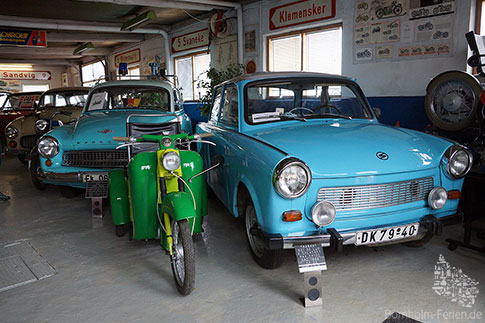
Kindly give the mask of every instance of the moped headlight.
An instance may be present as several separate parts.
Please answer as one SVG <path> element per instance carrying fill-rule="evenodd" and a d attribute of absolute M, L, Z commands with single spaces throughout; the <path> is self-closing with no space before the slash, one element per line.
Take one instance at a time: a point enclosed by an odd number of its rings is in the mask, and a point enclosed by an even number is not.
<path fill-rule="evenodd" d="M 7 138 L 12 139 L 16 138 L 18 135 L 18 129 L 12 126 L 8 126 L 5 131 Z"/>
<path fill-rule="evenodd" d="M 276 190 L 281 196 L 289 199 L 293 199 L 301 196 L 307 192 L 311 182 L 311 172 L 307 165 L 301 161 L 295 158 L 288 158 L 279 163 L 274 172 L 273 177 L 273 184 Z"/>
<path fill-rule="evenodd" d="M 460 146 L 455 145 L 451 147 L 446 151 L 445 156 L 448 160 L 447 173 L 453 178 L 457 179 L 461 178 L 467 174 L 471 168 L 473 163 L 473 158 L 471 153 L 466 149 Z"/>
<path fill-rule="evenodd" d="M 431 191 L 428 196 L 428 203 L 431 208 L 435 210 L 440 209 L 446 204 L 448 197 L 448 192 L 442 187 L 436 187 L 431 190 Z"/>
<path fill-rule="evenodd" d="M 36 126 L 37 131 L 44 131 L 46 130 L 48 126 L 48 122 L 47 121 L 43 119 L 38 119 L 40 120 L 37 120 L 35 124 Z"/>
<path fill-rule="evenodd" d="M 334 221 L 336 214 L 336 210 L 335 206 L 331 203 L 327 201 L 320 201 L 315 204 L 312 208 L 312 218 L 313 222 L 319 226 L 324 226 L 328 225 Z"/>
<path fill-rule="evenodd" d="M 45 136 L 47 137 L 44 137 L 39 141 L 37 149 L 40 155 L 45 158 L 51 158 L 55 156 L 59 153 L 59 146 L 58 141 L 54 138 L 49 136 Z"/>
<path fill-rule="evenodd" d="M 176 152 L 172 151 L 173 152 L 168 152 L 163 156 L 162 160 L 162 164 L 165 169 L 169 171 L 174 171 L 179 168 L 181 164 L 181 160 L 179 155 Z"/>

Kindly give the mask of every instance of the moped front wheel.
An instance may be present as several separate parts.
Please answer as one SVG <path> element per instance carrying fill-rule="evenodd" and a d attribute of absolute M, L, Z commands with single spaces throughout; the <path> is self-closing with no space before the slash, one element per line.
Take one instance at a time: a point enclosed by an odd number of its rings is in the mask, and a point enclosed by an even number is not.
<path fill-rule="evenodd" d="M 179 221 L 172 220 L 171 225 L 173 240 L 173 254 L 171 257 L 171 265 L 177 289 L 179 293 L 185 296 L 191 293 L 194 287 L 195 281 L 195 254 L 193 242 L 188 220 L 184 219 Z"/>

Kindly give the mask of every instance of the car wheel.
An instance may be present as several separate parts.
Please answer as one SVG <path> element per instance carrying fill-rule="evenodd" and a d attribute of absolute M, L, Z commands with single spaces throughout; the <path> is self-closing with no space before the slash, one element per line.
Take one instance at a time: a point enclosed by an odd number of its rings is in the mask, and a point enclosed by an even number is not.
<path fill-rule="evenodd" d="M 427 231 L 423 237 L 421 239 L 404 242 L 403 241 L 402 245 L 412 248 L 415 248 L 424 246 L 426 244 L 433 238 L 434 234 L 432 231 Z"/>
<path fill-rule="evenodd" d="M 28 164 L 28 161 L 26 159 L 26 155 L 24 154 L 21 154 L 17 155 L 18 160 L 23 164 L 26 165 Z"/>
<path fill-rule="evenodd" d="M 37 177 L 39 171 L 40 165 L 40 161 L 38 156 L 34 156 L 31 162 L 29 170 L 30 172 L 32 184 L 39 190 L 44 190 L 47 188 L 47 184 L 42 183 Z"/>
<path fill-rule="evenodd" d="M 283 250 L 272 250 L 268 249 L 264 246 L 264 242 L 262 238 L 258 236 L 256 232 L 259 228 L 259 224 L 257 221 L 256 213 L 252 201 L 249 200 L 246 205 L 244 214 L 245 218 L 245 223 L 246 233 L 247 239 L 252 256 L 256 263 L 263 268 L 268 269 L 273 269 L 277 268 L 282 264 L 283 258 Z"/>
<path fill-rule="evenodd" d="M 434 78 L 428 85 L 425 100 L 425 104 L 426 114 L 435 126 L 446 131 L 457 131 L 465 129 L 475 121 L 477 116 L 477 107 L 479 103 L 482 90 L 480 83 L 471 75 L 463 72 L 451 71 L 442 74 Z"/>

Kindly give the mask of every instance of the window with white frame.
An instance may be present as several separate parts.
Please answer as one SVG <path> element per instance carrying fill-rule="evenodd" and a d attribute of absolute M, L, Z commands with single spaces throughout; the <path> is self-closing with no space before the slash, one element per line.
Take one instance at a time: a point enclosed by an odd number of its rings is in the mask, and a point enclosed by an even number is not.
<path fill-rule="evenodd" d="M 210 67 L 210 53 L 204 52 L 182 57 L 175 58 L 175 73 L 178 79 L 178 84 L 182 89 L 184 101 L 199 100 L 206 94 L 207 90 L 198 86 L 199 81 L 208 81 L 207 72 Z"/>
<path fill-rule="evenodd" d="M 268 62 L 267 66 L 269 71 L 303 71 L 320 72 L 332 74 L 341 74 L 342 64 L 342 26 L 339 24 L 316 29 L 304 30 L 276 36 L 268 37 Z"/>
<path fill-rule="evenodd" d="M 91 87 L 98 83 L 100 83 L 104 82 L 103 76 L 107 75 L 106 74 L 105 72 L 104 61 L 98 61 L 98 62 L 87 64 L 83 66 L 82 67 L 82 80 L 83 86 L 87 87 Z"/>

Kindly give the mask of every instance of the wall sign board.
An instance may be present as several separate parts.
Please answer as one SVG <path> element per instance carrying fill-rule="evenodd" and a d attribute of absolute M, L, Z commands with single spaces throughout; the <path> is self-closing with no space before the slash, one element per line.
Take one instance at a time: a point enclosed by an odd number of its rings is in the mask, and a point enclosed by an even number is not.
<path fill-rule="evenodd" d="M 0 28 L 0 44 L 9 45 L 23 46 L 34 47 L 47 47 L 47 42 L 46 31 L 36 30 L 24 30 L 6 29 Z"/>
<path fill-rule="evenodd" d="M 140 62 L 141 59 L 140 50 L 141 49 L 137 48 L 126 52 L 115 55 L 114 60 L 115 62 L 115 66 L 118 67 L 120 63 L 127 63 L 128 65 Z"/>
<path fill-rule="evenodd" d="M 182 52 L 182 51 L 204 47 L 209 45 L 209 29 L 204 29 L 186 34 L 175 37 L 172 40 L 172 53 Z"/>
<path fill-rule="evenodd" d="M 0 70 L 0 79 L 5 80 L 51 80 L 51 73 L 48 71 L 12 71 Z"/>
<path fill-rule="evenodd" d="M 298 25 L 332 18 L 336 16 L 335 4 L 335 0 L 302 0 L 296 2 L 276 7 L 270 9 L 269 16 L 270 30 L 273 30 Z"/>

